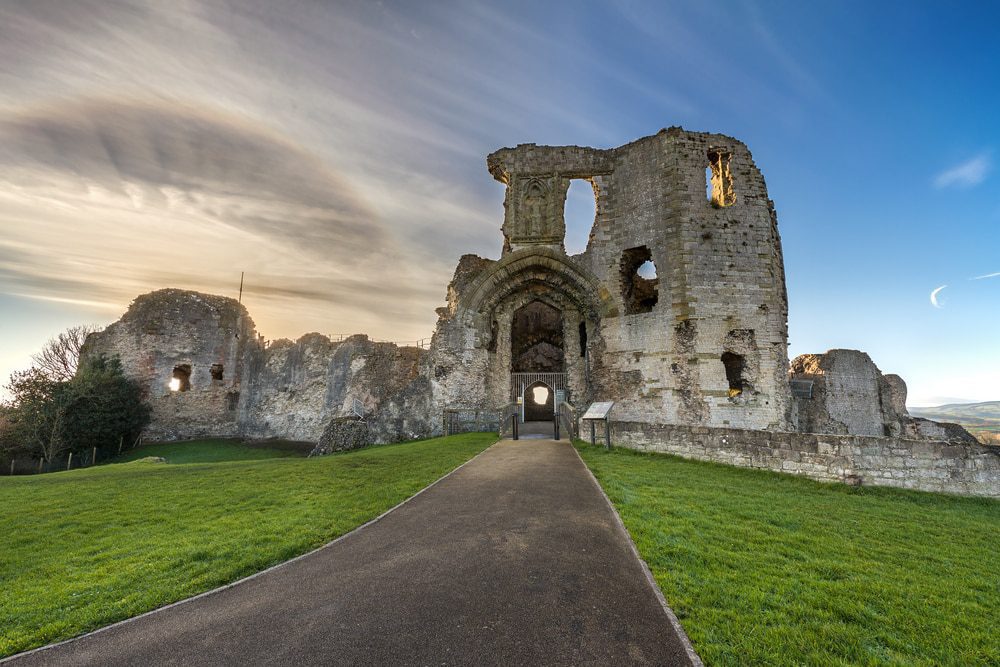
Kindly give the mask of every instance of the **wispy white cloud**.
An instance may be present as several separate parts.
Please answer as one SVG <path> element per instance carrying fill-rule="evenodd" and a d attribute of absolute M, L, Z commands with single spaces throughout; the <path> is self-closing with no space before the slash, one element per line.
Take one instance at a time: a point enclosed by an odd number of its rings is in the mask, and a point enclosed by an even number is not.
<path fill-rule="evenodd" d="M 966 188 L 973 187 L 983 182 L 992 167 L 992 157 L 987 151 L 939 173 L 934 180 L 934 186 L 940 189 L 950 187 L 957 187 Z"/>
<path fill-rule="evenodd" d="M 1000 272 L 994 272 L 990 273 L 974 277 L 969 280 L 980 280 L 998 277 L 1000 277 Z"/>
<path fill-rule="evenodd" d="M 947 285 L 942 285 L 932 290 L 929 296 L 930 302 L 934 308 L 942 308 L 942 304 L 938 300 L 938 296 L 941 291 L 947 287 Z"/>

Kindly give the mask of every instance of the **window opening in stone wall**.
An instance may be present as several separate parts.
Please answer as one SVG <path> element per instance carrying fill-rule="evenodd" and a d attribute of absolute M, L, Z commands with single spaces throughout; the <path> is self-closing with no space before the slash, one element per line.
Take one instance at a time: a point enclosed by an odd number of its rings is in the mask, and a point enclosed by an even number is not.
<path fill-rule="evenodd" d="M 658 279 L 656 269 L 649 248 L 644 246 L 624 250 L 620 264 L 622 287 L 622 293 L 626 314 L 630 314 L 650 312 L 658 301 Z"/>
<path fill-rule="evenodd" d="M 212 364 L 210 371 L 211 377 L 213 381 L 223 381 L 224 377 L 224 368 L 223 364 L 217 364 Z"/>
<path fill-rule="evenodd" d="M 181 364 L 174 367 L 172 374 L 172 378 L 168 385 L 171 391 L 178 391 L 182 392 L 189 391 L 191 387 L 190 379 L 191 373 L 191 366 L 188 364 Z"/>
<path fill-rule="evenodd" d="M 708 197 L 711 205 L 718 208 L 732 206 L 736 201 L 736 197 L 730 165 L 731 159 L 731 152 L 717 149 L 710 149 L 707 155 L 709 164 L 706 172 Z"/>
<path fill-rule="evenodd" d="M 240 393 L 238 392 L 230 392 L 226 395 L 227 399 L 227 409 L 230 411 L 235 411 L 237 408 L 239 403 Z"/>
<path fill-rule="evenodd" d="M 580 353 L 580 357 L 585 357 L 587 348 L 587 329 L 585 321 L 581 321 L 579 325 L 579 335 Z"/>
<path fill-rule="evenodd" d="M 746 382 L 743 376 L 745 365 L 745 360 L 743 356 L 730 352 L 724 352 L 721 357 L 722 362 L 724 366 L 729 387 L 728 394 L 730 398 L 734 398 L 742 394 L 746 386 Z"/>
<path fill-rule="evenodd" d="M 595 187 L 593 181 L 582 179 L 571 179 L 567 193 L 564 211 L 564 217 L 566 233 L 564 244 L 567 255 L 574 255 L 585 251 L 595 222 L 597 204 Z"/>

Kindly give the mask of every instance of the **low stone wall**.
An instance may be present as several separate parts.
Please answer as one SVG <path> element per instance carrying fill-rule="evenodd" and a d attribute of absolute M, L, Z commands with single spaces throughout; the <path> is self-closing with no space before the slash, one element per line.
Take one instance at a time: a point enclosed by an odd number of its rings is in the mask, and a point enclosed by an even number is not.
<path fill-rule="evenodd" d="M 688 458 L 796 474 L 822 481 L 837 481 L 850 484 L 885 486 L 967 495 L 1000 497 L 1000 451 L 984 446 L 945 442 L 877 437 L 758 431 L 631 422 L 612 422 L 612 444 L 638 450 L 673 454 Z"/>

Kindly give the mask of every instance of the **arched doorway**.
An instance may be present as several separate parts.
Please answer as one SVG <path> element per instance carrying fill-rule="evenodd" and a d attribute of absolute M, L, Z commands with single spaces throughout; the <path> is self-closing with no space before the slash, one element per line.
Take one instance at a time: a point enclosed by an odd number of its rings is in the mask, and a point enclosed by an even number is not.
<path fill-rule="evenodd" d="M 511 388 L 522 402 L 523 437 L 552 437 L 555 399 L 555 390 L 565 388 L 564 320 L 562 310 L 543 300 L 535 299 L 515 310 L 511 322 Z"/>
<path fill-rule="evenodd" d="M 544 382 L 539 381 L 529 386 L 526 390 L 524 396 L 524 422 L 552 422 L 554 415 L 554 392 L 550 386 Z"/>

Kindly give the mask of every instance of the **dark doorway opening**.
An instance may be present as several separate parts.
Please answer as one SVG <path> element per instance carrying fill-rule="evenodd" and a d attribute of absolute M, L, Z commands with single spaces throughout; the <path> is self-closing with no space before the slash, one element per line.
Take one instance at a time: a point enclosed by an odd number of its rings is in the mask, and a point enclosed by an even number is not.
<path fill-rule="evenodd" d="M 511 328 L 512 373 L 560 373 L 564 371 L 564 354 L 563 317 L 561 311 L 541 301 L 533 301 L 514 312 Z"/>

